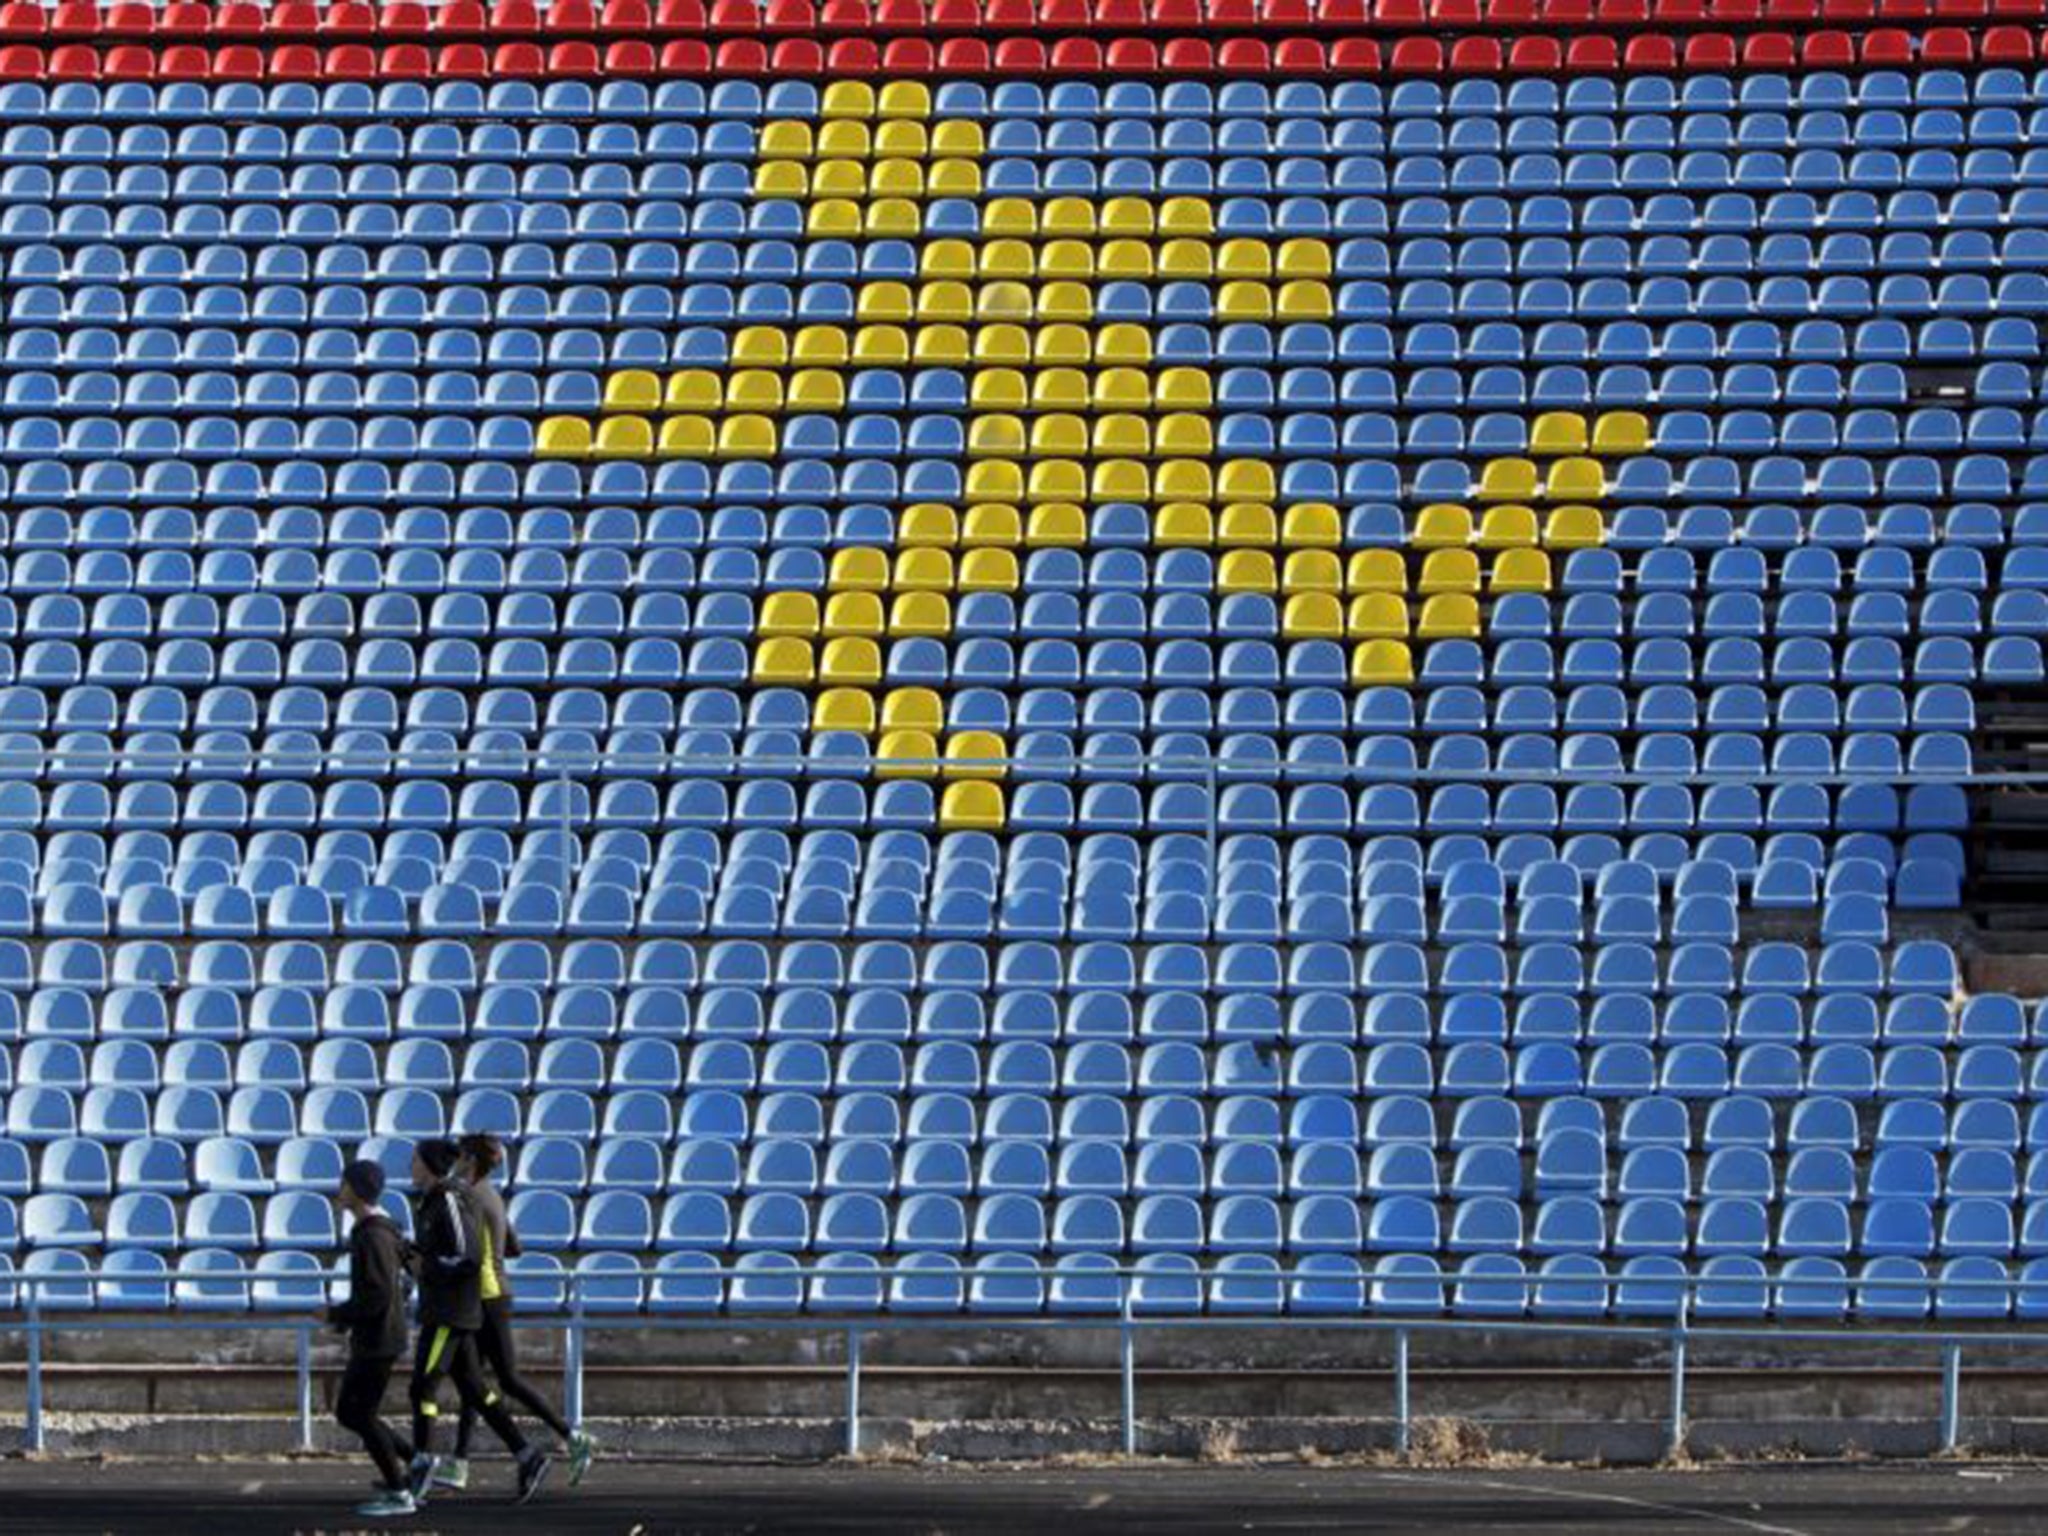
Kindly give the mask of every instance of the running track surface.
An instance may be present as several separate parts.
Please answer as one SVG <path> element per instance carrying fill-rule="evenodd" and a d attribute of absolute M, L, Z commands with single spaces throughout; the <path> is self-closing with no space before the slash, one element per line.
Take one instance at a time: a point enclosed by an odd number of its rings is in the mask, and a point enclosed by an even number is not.
<path fill-rule="evenodd" d="M 1769 1465 L 1678 1471 L 1535 1469 L 1386 1470 L 1342 1467 L 1144 1465 L 1073 1468 L 603 1464 L 579 1490 L 553 1485 L 524 1510 L 503 1502 L 510 1474 L 503 1464 L 478 1464 L 470 1493 L 440 1499 L 418 1521 L 381 1523 L 381 1529 L 447 1532 L 605 1533 L 609 1536 L 772 1532 L 1075 1536 L 1186 1536 L 1195 1531 L 1321 1532 L 1653 1533 L 1657 1536 L 1920 1536 L 1924 1533 L 2048 1533 L 2048 1469 L 1990 1463 Z M 348 1532 L 371 1527 L 351 1513 L 365 1489 L 366 1465 L 324 1460 L 163 1464 L 0 1463 L 0 1532 L 234 1532 Z"/>

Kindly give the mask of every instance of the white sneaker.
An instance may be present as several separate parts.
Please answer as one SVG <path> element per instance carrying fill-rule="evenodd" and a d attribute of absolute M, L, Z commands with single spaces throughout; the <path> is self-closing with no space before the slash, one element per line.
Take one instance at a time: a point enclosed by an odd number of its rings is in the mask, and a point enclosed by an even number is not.
<path fill-rule="evenodd" d="M 468 1469 L 466 1458 L 437 1458 L 430 1485 L 435 1489 L 460 1491 L 466 1489 Z"/>
<path fill-rule="evenodd" d="M 382 1495 L 359 1506 L 356 1511 L 357 1515 L 366 1518 L 397 1518 L 410 1516 L 420 1512 L 421 1504 L 409 1489 L 386 1490 Z"/>

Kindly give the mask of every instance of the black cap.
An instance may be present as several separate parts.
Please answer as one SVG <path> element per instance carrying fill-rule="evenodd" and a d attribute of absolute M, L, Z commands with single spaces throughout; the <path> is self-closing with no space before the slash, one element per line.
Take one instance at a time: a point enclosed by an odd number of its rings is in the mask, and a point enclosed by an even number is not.
<path fill-rule="evenodd" d="M 373 1204 L 378 1202 L 384 1190 L 386 1180 L 383 1166 L 375 1160 L 359 1159 L 348 1164 L 343 1171 L 342 1178 L 344 1185 L 366 1203 Z"/>
<path fill-rule="evenodd" d="M 446 1138 L 427 1138 L 417 1143 L 415 1151 L 420 1160 L 436 1178 L 445 1178 L 450 1174 L 459 1158 L 460 1150 L 456 1142 Z"/>

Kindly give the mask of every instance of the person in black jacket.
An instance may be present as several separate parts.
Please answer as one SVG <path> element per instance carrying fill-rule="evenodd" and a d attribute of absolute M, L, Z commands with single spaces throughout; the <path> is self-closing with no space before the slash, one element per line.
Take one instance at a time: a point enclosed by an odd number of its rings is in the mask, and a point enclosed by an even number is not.
<path fill-rule="evenodd" d="M 408 1483 L 415 1502 L 424 1501 L 437 1467 L 430 1443 L 439 1412 L 438 1393 L 443 1378 L 453 1382 L 463 1406 L 475 1411 L 514 1455 L 518 1469 L 518 1501 L 525 1502 L 539 1490 L 549 1470 L 550 1458 L 527 1443 L 495 1391 L 485 1387 L 474 1340 L 482 1321 L 482 1239 L 477 1211 L 466 1180 L 451 1177 L 460 1154 L 454 1142 L 436 1137 L 416 1145 L 411 1170 L 416 1190 L 414 1260 L 418 1291 L 418 1335 L 411 1386 L 414 1451 Z"/>
<path fill-rule="evenodd" d="M 413 1452 L 386 1425 L 379 1410 L 395 1365 L 406 1344 L 404 1239 L 378 1204 L 386 1181 L 380 1164 L 360 1159 L 345 1168 L 337 1202 L 353 1223 L 349 1239 L 349 1293 L 345 1300 L 328 1308 L 328 1322 L 348 1336 L 348 1356 L 335 1406 L 336 1421 L 360 1438 L 384 1482 L 383 1494 L 360 1507 L 357 1513 L 372 1518 L 411 1515 L 418 1507 L 407 1481 L 406 1466 Z"/>

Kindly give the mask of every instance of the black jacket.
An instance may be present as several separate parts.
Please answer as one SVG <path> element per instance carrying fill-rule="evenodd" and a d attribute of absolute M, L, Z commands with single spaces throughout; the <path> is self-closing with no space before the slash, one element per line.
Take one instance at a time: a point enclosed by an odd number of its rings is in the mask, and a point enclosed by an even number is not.
<path fill-rule="evenodd" d="M 356 1222 L 349 1238 L 349 1293 L 347 1299 L 329 1308 L 329 1321 L 347 1332 L 352 1356 L 373 1359 L 394 1359 L 405 1351 L 407 1333 L 405 1311 L 405 1244 L 396 1226 L 381 1213 L 373 1213 Z"/>
<path fill-rule="evenodd" d="M 468 1186 L 460 1180 L 450 1179 L 436 1183 L 420 1195 L 415 1208 L 415 1261 L 418 1284 L 418 1322 L 422 1328 L 442 1326 L 473 1332 L 482 1326 L 481 1283 L 481 1239 L 478 1213 Z"/>

